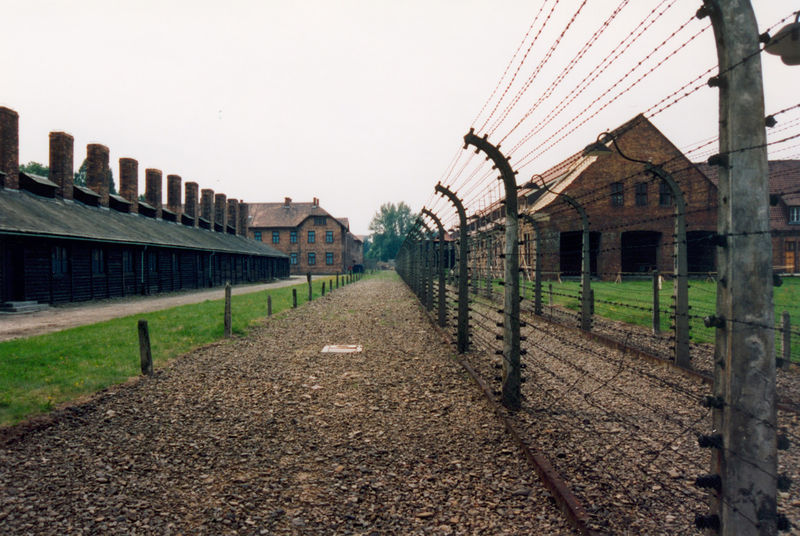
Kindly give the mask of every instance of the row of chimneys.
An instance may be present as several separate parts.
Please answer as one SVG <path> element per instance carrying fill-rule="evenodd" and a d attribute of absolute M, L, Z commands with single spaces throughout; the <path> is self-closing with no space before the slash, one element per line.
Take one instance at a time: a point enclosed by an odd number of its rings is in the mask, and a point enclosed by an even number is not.
<path fill-rule="evenodd" d="M 191 226 L 213 228 L 221 232 L 229 232 L 247 236 L 248 205 L 235 199 L 226 199 L 226 195 L 209 189 L 202 189 L 198 200 L 198 184 L 194 182 L 185 182 L 185 203 L 181 205 L 181 188 L 182 178 L 178 175 L 167 175 L 167 200 L 166 211 L 162 206 L 162 171 L 157 169 L 145 169 L 145 199 L 148 206 L 139 207 L 138 192 L 138 161 L 131 158 L 119 158 L 120 195 L 128 203 L 117 203 L 109 193 L 109 148 L 99 144 L 88 144 L 87 149 L 86 183 L 88 187 L 99 196 L 98 205 L 124 211 L 178 221 Z M 73 181 L 74 138 L 65 132 L 50 132 L 49 137 L 49 180 L 56 185 L 56 195 L 65 199 L 73 199 L 75 195 Z M 18 113 L 8 108 L 0 107 L 0 188 L 19 189 Z"/>

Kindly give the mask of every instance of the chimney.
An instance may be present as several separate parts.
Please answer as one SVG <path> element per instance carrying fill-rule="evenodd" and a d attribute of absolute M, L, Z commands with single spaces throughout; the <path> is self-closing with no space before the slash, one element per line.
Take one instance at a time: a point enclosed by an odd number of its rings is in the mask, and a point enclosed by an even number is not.
<path fill-rule="evenodd" d="M 146 183 L 145 188 L 145 196 L 147 203 L 154 207 L 156 211 L 156 219 L 162 219 L 162 170 L 149 168 L 145 172 L 145 177 Z"/>
<path fill-rule="evenodd" d="M 316 197 L 314 197 L 312 203 L 312 208 L 317 208 L 319 205 L 319 199 Z"/>
<path fill-rule="evenodd" d="M 109 201 L 109 148 L 100 144 L 87 144 L 87 157 L 86 180 L 87 186 L 100 196 L 99 202 L 100 206 L 108 207 Z"/>
<path fill-rule="evenodd" d="M 284 208 L 289 208 L 291 204 L 292 200 L 290 197 L 285 197 L 284 204 Z"/>
<path fill-rule="evenodd" d="M 49 180 L 57 185 L 56 194 L 64 199 L 73 199 L 74 163 L 74 140 L 72 136 L 63 132 L 49 132 Z"/>
<path fill-rule="evenodd" d="M 193 220 L 193 226 L 198 228 L 198 218 L 199 214 L 198 205 L 198 184 L 195 182 L 186 182 L 184 188 L 185 188 L 184 197 L 185 198 L 184 211 L 187 216 Z"/>
<path fill-rule="evenodd" d="M 227 212 L 226 195 L 222 193 L 216 193 L 215 196 L 215 202 L 214 209 L 215 213 L 214 220 L 215 224 L 219 224 L 222 228 L 222 232 L 225 233 L 225 228 L 227 221 Z"/>
<path fill-rule="evenodd" d="M 211 224 L 211 228 L 213 229 L 214 217 L 214 191 L 211 189 L 203 189 L 201 192 L 201 211 L 200 216 Z"/>
<path fill-rule="evenodd" d="M 177 221 L 180 222 L 180 215 L 182 211 L 181 202 L 181 190 L 182 178 L 178 175 L 171 174 L 167 176 L 167 209 L 177 214 Z"/>
<path fill-rule="evenodd" d="M 19 149 L 18 116 L 17 112 L 8 108 L 0 107 L 0 173 L 4 173 L 6 177 L 0 176 L 0 186 L 11 189 L 19 189 Z"/>
<path fill-rule="evenodd" d="M 119 165 L 120 189 L 120 195 L 125 199 L 131 203 L 130 210 L 131 213 L 138 213 L 138 161 L 131 158 L 119 158 Z"/>
<path fill-rule="evenodd" d="M 234 229 L 234 234 L 239 234 L 237 229 L 238 215 L 238 200 L 232 198 L 227 201 L 227 227 L 230 227 Z"/>
<path fill-rule="evenodd" d="M 247 237 L 249 228 L 249 205 L 243 202 L 238 203 L 239 213 L 239 223 L 237 229 L 240 235 Z"/>

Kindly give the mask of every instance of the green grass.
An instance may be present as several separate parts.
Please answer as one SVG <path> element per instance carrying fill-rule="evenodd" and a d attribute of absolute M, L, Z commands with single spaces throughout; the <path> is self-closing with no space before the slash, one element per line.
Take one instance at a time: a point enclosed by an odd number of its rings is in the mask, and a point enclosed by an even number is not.
<path fill-rule="evenodd" d="M 148 313 L 134 315 L 53 333 L 0 343 L 0 425 L 14 424 L 31 415 L 47 411 L 56 405 L 99 390 L 139 374 L 138 319 L 148 320 L 154 364 L 156 368 L 170 359 L 201 346 L 223 338 L 224 299 L 220 299 Z M 267 294 L 272 296 L 273 315 L 292 307 L 292 289 L 297 289 L 298 306 L 308 301 L 307 283 L 293 286 L 233 296 L 231 307 L 233 335 L 242 335 L 267 316 Z M 334 276 L 313 281 L 313 298 L 319 298 L 323 280 L 327 291 Z"/>
<path fill-rule="evenodd" d="M 595 314 L 610 319 L 648 327 L 652 327 L 652 281 L 643 279 L 617 283 L 601 281 L 592 281 L 591 285 L 595 296 Z M 714 343 L 714 329 L 704 327 L 702 317 L 712 314 L 716 311 L 716 281 L 690 280 L 689 285 L 690 315 L 690 332 L 693 342 Z M 774 288 L 775 320 L 779 324 L 783 311 L 788 311 L 794 324 L 793 333 L 797 333 L 800 320 L 800 279 L 784 277 L 782 286 Z M 565 281 L 561 283 L 553 282 L 543 282 L 543 303 L 548 304 L 549 283 L 553 285 L 554 303 L 576 311 L 581 310 L 578 296 L 581 284 L 577 281 Z M 660 318 L 661 328 L 664 332 L 670 330 L 670 322 L 669 316 L 673 290 L 672 281 L 664 281 L 659 296 L 661 314 Z M 792 352 L 793 360 L 800 361 L 800 337 L 792 335 Z M 533 284 L 529 281 L 525 296 L 532 300 L 533 292 Z M 781 348 L 780 333 L 776 333 L 776 347 Z M 498 291 L 502 293 L 502 287 L 498 286 Z"/>

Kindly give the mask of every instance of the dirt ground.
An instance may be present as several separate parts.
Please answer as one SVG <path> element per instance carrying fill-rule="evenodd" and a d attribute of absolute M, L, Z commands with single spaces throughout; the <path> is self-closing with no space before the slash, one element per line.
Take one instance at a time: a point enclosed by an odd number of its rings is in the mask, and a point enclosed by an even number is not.
<path fill-rule="evenodd" d="M 224 287 L 207 290 L 180 292 L 156 296 L 134 296 L 89 302 L 80 302 L 61 305 L 37 312 L 24 314 L 0 314 L 0 341 L 8 340 L 58 331 L 78 326 L 135 314 L 154 311 L 199 302 L 224 298 Z M 306 277 L 294 276 L 290 278 L 266 284 L 233 286 L 232 294 L 243 294 L 298 284 L 306 281 Z M 329 278 L 333 276 L 313 276 L 312 280 Z"/>
<path fill-rule="evenodd" d="M 111 389 L 86 403 L 59 411 L 48 424 L 0 437 L 0 524 L 5 534 L 417 534 L 556 535 L 573 533 L 498 421 L 485 398 L 453 359 L 453 350 L 439 338 L 408 289 L 396 279 L 376 278 L 350 285 L 302 307 L 272 317 L 246 337 L 213 344 L 178 359 L 154 376 Z M 326 344 L 359 344 L 363 352 L 347 354 L 321 353 Z"/>

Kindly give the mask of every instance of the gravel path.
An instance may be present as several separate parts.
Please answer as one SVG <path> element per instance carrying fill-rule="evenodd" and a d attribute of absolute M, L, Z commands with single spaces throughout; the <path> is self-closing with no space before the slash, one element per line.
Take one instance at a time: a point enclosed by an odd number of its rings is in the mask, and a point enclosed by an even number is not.
<path fill-rule="evenodd" d="M 77 302 L 62 304 L 39 312 L 23 314 L 10 314 L 0 313 L 0 341 L 8 340 L 64 330 L 69 328 L 145 312 L 155 311 L 187 304 L 197 303 L 207 300 L 215 300 L 224 298 L 224 287 L 210 289 L 184 291 L 155 296 L 143 296 L 139 295 L 88 302 Z M 305 282 L 306 277 L 294 276 L 293 277 L 269 283 L 253 285 L 237 285 L 232 288 L 233 295 L 250 293 L 268 289 L 289 286 Z M 336 276 L 312 276 L 312 280 L 332 278 Z"/>
<path fill-rule="evenodd" d="M 8 534 L 571 534 L 558 511 L 506 435 L 481 394 L 451 358 L 452 350 L 442 343 L 405 287 L 395 279 L 377 278 L 349 286 L 301 308 L 272 318 L 248 337 L 206 347 L 177 360 L 154 377 L 109 390 L 85 404 L 61 411 L 49 427 L 20 434 L 0 448 L 0 528 Z M 355 354 L 321 354 L 324 344 L 362 344 L 365 351 Z"/>

